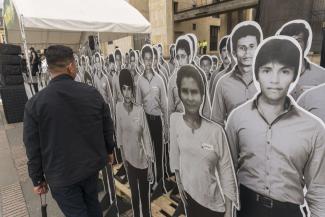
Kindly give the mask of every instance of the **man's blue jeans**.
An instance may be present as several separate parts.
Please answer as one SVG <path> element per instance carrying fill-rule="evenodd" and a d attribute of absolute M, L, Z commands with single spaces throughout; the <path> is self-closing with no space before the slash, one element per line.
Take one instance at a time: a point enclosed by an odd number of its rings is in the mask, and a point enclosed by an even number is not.
<path fill-rule="evenodd" d="M 98 191 L 97 187 L 98 173 L 89 177 L 75 184 L 69 186 L 61 187 L 50 187 L 53 198 L 55 199 L 61 210 L 66 217 L 103 217 L 101 205 L 98 200 Z"/>

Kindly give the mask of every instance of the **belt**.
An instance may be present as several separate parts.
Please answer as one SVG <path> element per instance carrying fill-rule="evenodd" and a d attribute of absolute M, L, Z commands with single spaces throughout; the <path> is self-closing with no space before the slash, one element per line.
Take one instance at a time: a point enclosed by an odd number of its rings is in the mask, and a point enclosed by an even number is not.
<path fill-rule="evenodd" d="M 240 193 L 243 198 L 243 200 L 253 200 L 260 205 L 270 209 L 275 208 L 279 208 L 296 209 L 300 209 L 299 205 L 288 202 L 282 202 L 271 198 L 264 195 L 258 193 L 242 185 L 240 187 Z"/>
<path fill-rule="evenodd" d="M 147 120 L 153 120 L 151 121 L 157 120 L 161 120 L 161 117 L 159 116 L 151 115 L 146 113 Z"/>

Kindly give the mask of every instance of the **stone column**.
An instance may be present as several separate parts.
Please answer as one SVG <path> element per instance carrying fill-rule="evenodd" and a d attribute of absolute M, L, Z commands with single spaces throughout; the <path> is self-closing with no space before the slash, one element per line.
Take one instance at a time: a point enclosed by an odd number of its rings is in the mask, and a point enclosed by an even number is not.
<path fill-rule="evenodd" d="M 164 48 L 163 52 L 165 57 L 169 56 L 169 45 L 174 42 L 174 32 L 173 9 L 173 1 L 171 0 L 149 0 L 149 20 L 151 24 L 151 31 L 152 29 L 151 38 L 151 42 L 154 44 L 160 43 L 162 44 Z"/>

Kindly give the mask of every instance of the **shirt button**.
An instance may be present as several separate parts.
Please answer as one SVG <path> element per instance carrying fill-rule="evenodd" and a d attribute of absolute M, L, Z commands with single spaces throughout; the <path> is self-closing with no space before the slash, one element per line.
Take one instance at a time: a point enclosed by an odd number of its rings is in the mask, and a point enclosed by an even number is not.
<path fill-rule="evenodd" d="M 266 190 L 269 190 L 269 187 L 266 187 Z"/>
<path fill-rule="evenodd" d="M 267 144 L 270 144 L 270 141 L 267 141 Z"/>

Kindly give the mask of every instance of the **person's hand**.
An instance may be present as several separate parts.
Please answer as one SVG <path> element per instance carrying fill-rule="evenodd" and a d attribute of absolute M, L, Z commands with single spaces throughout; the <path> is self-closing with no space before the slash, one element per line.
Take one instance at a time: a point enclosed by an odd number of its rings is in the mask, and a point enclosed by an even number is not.
<path fill-rule="evenodd" d="M 112 165 L 114 161 L 114 154 L 112 153 L 113 154 L 108 154 L 107 158 L 108 164 Z"/>
<path fill-rule="evenodd" d="M 154 183 L 155 179 L 154 181 L 154 173 L 152 165 L 153 165 L 152 161 L 150 157 L 148 157 L 148 166 L 147 181 L 150 183 Z"/>
<path fill-rule="evenodd" d="M 48 191 L 48 186 L 46 182 L 45 181 L 43 182 L 39 185 L 34 187 L 33 190 L 34 193 L 38 195 L 46 194 Z"/>

